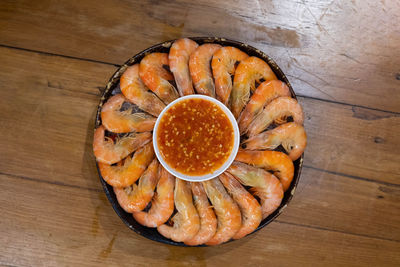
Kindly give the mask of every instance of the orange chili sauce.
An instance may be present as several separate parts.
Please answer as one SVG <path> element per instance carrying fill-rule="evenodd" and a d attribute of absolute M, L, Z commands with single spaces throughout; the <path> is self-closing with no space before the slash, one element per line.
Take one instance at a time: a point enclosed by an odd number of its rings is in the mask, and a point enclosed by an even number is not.
<path fill-rule="evenodd" d="M 177 103 L 167 110 L 163 115 L 158 126 L 157 135 L 157 142 L 160 153 L 165 161 L 170 167 L 183 174 L 193 176 L 199 176 L 209 174 L 220 168 L 228 158 L 232 150 L 234 142 L 234 132 L 233 127 L 228 117 L 219 106 L 210 101 L 202 99 L 187 99 Z"/>

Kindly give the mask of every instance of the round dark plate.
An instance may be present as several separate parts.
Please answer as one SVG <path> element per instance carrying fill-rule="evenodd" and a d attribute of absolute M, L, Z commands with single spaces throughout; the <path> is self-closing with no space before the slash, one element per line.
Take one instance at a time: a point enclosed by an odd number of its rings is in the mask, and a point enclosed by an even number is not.
<path fill-rule="evenodd" d="M 149 239 L 159 242 L 172 245 L 181 246 L 186 246 L 184 243 L 176 242 L 166 238 L 159 234 L 156 228 L 149 228 L 141 225 L 135 221 L 131 214 L 124 211 L 118 203 L 112 187 L 105 182 L 98 168 L 99 177 L 104 190 L 114 210 L 125 224 L 133 231 Z M 112 95 L 120 91 L 119 86 L 119 81 L 126 68 L 134 64 L 139 63 L 144 56 L 150 53 L 157 52 L 161 52 L 168 53 L 170 47 L 175 40 L 171 40 L 153 46 L 135 55 L 128 60 L 116 71 L 107 84 L 101 98 L 96 115 L 95 129 L 101 124 L 101 119 L 100 114 L 102 106 L 108 99 Z M 285 75 L 276 63 L 267 55 L 261 51 L 249 45 L 236 41 L 215 37 L 189 37 L 200 45 L 206 43 L 216 43 L 225 46 L 232 46 L 240 49 L 245 52 L 250 56 L 255 56 L 261 58 L 266 61 L 279 79 L 287 84 L 291 92 L 293 98 L 297 99 L 292 87 Z M 304 154 L 294 162 L 295 170 L 293 180 L 289 188 L 285 193 L 280 207 L 274 212 L 262 221 L 258 228 L 252 233 L 254 233 L 267 225 L 272 221 L 285 209 L 292 198 L 299 180 L 302 167 Z"/>

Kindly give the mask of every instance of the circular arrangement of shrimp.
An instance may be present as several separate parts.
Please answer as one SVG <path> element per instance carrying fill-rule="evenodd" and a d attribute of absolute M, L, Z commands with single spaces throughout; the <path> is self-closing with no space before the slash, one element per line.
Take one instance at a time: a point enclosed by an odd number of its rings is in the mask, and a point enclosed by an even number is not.
<path fill-rule="evenodd" d="M 93 148 L 100 172 L 104 180 L 113 187 L 119 205 L 139 223 L 147 227 L 157 228 L 158 232 L 166 238 L 192 246 L 199 245 L 217 245 L 233 239 L 239 239 L 253 232 L 260 225 L 261 221 L 274 212 L 280 205 L 285 192 L 291 184 L 294 174 L 294 162 L 302 155 L 306 145 L 306 133 L 302 125 L 304 118 L 302 109 L 298 102 L 293 98 L 287 85 L 279 80 L 266 62 L 257 57 L 249 56 L 238 48 L 216 44 L 207 44 L 199 45 L 193 40 L 184 38 L 175 41 L 170 48 L 169 53 L 160 53 L 156 52 L 148 54 L 137 64 L 128 67 L 120 78 L 120 92 L 110 97 L 101 109 L 101 125 L 95 130 Z M 227 171 L 218 177 L 204 182 L 188 182 L 176 178 L 164 169 L 155 156 L 152 141 L 152 131 L 157 117 L 166 105 L 178 97 L 195 93 L 207 95 L 216 98 L 230 108 L 238 123 L 241 135 L 241 147 L 234 161 Z"/>

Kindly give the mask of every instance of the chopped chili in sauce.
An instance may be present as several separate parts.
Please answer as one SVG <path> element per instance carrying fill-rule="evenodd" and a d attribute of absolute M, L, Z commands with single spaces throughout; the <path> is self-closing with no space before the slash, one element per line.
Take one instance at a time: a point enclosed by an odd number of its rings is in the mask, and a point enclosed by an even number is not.
<path fill-rule="evenodd" d="M 157 137 L 158 148 L 165 162 L 171 167 L 182 174 L 194 176 L 199 176 L 209 174 L 220 168 L 228 158 L 232 150 L 234 142 L 234 134 L 233 127 L 228 117 L 219 106 L 210 101 L 202 99 L 187 99 L 177 103 L 167 110 L 162 117 L 158 126 Z"/>

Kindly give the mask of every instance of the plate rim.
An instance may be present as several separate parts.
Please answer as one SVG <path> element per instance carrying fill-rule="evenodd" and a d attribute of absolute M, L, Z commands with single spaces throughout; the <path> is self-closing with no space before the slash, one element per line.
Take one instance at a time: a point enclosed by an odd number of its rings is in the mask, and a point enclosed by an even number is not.
<path fill-rule="evenodd" d="M 137 53 L 124 62 L 114 73 L 107 82 L 106 86 L 102 92 L 97 108 L 94 126 L 94 131 L 101 124 L 101 120 L 100 116 L 102 107 L 106 101 L 110 96 L 111 92 L 119 85 L 119 79 L 128 67 L 139 62 L 144 56 L 157 50 L 164 49 L 169 49 L 173 42 L 179 39 L 173 39 L 156 44 Z M 221 37 L 181 37 L 193 40 L 200 44 L 207 43 L 217 43 L 226 46 L 232 46 L 244 50 L 249 54 L 254 54 L 266 61 L 273 71 L 281 80 L 287 84 L 293 98 L 298 99 L 289 81 L 284 73 L 274 60 L 268 55 L 262 51 L 248 44 L 238 41 Z M 127 220 L 124 217 L 127 213 L 122 209 L 117 200 L 111 186 L 106 183 L 102 176 L 96 158 L 95 160 L 96 166 L 100 181 L 108 200 L 112 206 L 114 211 L 124 223 L 129 228 L 136 233 L 144 237 L 153 241 L 170 245 L 185 247 L 209 247 L 208 245 L 188 246 L 181 242 L 176 242 L 161 236 L 155 228 L 146 228 L 154 230 L 159 235 L 149 235 L 142 232 L 136 228 Z M 277 210 L 261 221 L 260 225 L 252 233 L 248 234 L 245 238 L 259 231 L 277 218 L 289 204 L 293 197 L 299 181 L 303 165 L 304 155 L 304 151 L 300 158 L 293 162 L 295 169 L 295 174 L 289 188 L 284 194 L 283 200 Z M 218 246 L 223 245 L 235 241 L 232 239 Z"/>

